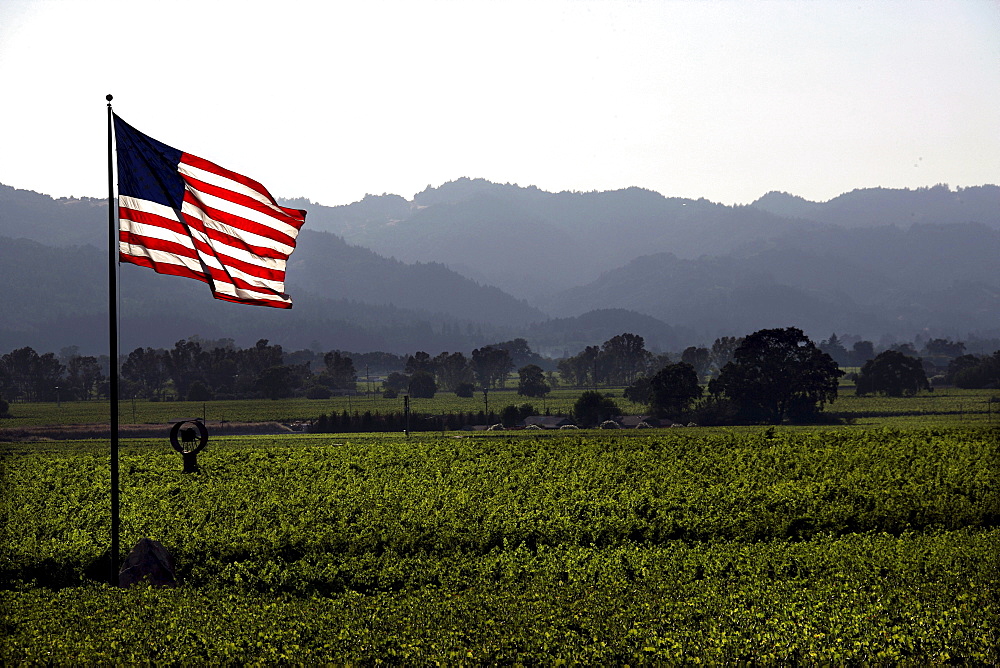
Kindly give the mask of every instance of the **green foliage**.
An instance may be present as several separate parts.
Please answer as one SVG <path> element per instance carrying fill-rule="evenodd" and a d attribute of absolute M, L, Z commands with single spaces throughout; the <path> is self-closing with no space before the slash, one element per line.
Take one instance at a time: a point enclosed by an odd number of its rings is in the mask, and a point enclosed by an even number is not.
<path fill-rule="evenodd" d="M 726 364 L 731 361 L 735 351 L 743 341 L 742 337 L 723 336 L 715 340 L 711 346 L 710 353 L 711 364 L 717 372 Z"/>
<path fill-rule="evenodd" d="M 265 369 L 256 380 L 255 385 L 255 389 L 259 395 L 272 400 L 288 397 L 292 395 L 292 373 L 290 367 L 278 365 Z"/>
<path fill-rule="evenodd" d="M 628 387 L 623 392 L 623 396 L 627 399 L 633 402 L 648 405 L 651 400 L 651 389 L 650 378 L 644 376 L 640 376 Z"/>
<path fill-rule="evenodd" d="M 684 362 L 676 364 L 669 364 L 654 375 L 650 380 L 650 410 L 659 417 L 668 416 L 678 419 L 685 414 L 692 402 L 702 396 L 702 388 L 699 383 L 699 376 L 696 370 L 691 364 Z"/>
<path fill-rule="evenodd" d="M 201 402 L 208 401 L 213 399 L 213 395 L 210 389 L 201 381 L 197 380 L 189 386 L 187 397 L 187 401 L 194 402 Z"/>
<path fill-rule="evenodd" d="M 636 378 L 643 374 L 652 362 L 652 355 L 644 348 L 644 337 L 626 332 L 615 336 L 603 343 L 597 362 L 600 374 L 607 383 L 618 385 L 628 385 L 634 382 Z"/>
<path fill-rule="evenodd" d="M 969 363 L 954 374 L 954 382 L 958 387 L 970 389 L 989 388 L 995 389 L 1000 388 L 1000 349 L 991 356 L 982 358 L 973 363 Z"/>
<path fill-rule="evenodd" d="M 577 355 L 561 360 L 558 364 L 559 373 L 571 384 L 578 386 L 603 384 L 608 385 L 631 385 L 640 377 L 651 372 L 656 366 L 657 360 L 645 347 L 644 337 L 626 332 L 608 339 L 600 346 L 587 346 Z"/>
<path fill-rule="evenodd" d="M 879 394 L 896 397 L 916 395 L 920 390 L 929 390 L 930 386 L 920 360 L 894 350 L 886 350 L 864 364 L 856 380 L 856 391 L 858 395 Z"/>
<path fill-rule="evenodd" d="M 584 391 L 576 401 L 573 408 L 573 415 L 580 426 L 595 426 L 603 421 L 620 414 L 620 410 L 615 402 L 609 395 L 595 391 Z"/>
<path fill-rule="evenodd" d="M 306 393 L 306 398 L 312 400 L 317 400 L 328 399 L 333 395 L 330 389 L 322 385 L 317 384 L 310 387 Z"/>
<path fill-rule="evenodd" d="M 357 379 L 357 374 L 352 359 L 346 355 L 342 355 L 339 351 L 332 351 L 324 354 L 325 374 L 324 380 L 329 387 L 335 389 L 344 389 L 353 390 Z"/>
<path fill-rule="evenodd" d="M 560 661 L 607 665 L 665 663 L 870 663 L 875 657 L 892 664 L 995 663 L 998 657 L 991 631 L 999 609 L 988 588 L 997 586 L 986 562 L 998 536 L 958 533 L 933 536 L 875 536 L 801 543 L 774 543 L 736 547 L 724 545 L 624 546 L 609 548 L 510 549 L 479 557 L 460 557 L 449 564 L 417 559 L 374 558 L 367 563 L 372 574 L 381 569 L 408 583 L 424 569 L 426 584 L 364 593 L 352 590 L 321 596 L 278 595 L 223 588 L 134 589 L 122 591 L 92 586 L 51 591 L 42 589 L 0 593 L 5 639 L 0 654 L 3 663 L 178 664 L 371 664 L 392 661 L 408 664 L 552 664 Z"/>
<path fill-rule="evenodd" d="M 694 369 L 697 379 L 701 379 L 708 373 L 712 360 L 711 352 L 708 348 L 691 346 L 682 351 L 681 362 L 690 366 Z"/>
<path fill-rule="evenodd" d="M 954 426 L 987 425 L 1000 425 L 1000 416 L 997 403 L 992 401 L 992 393 L 987 390 L 965 390 L 954 388 L 942 388 L 930 393 L 922 393 L 912 397 L 890 397 L 883 395 L 859 396 L 854 393 L 844 393 L 837 401 L 836 408 L 829 411 L 831 418 L 865 426 L 928 427 L 949 424 Z"/>
<path fill-rule="evenodd" d="M 517 405 L 507 405 L 501 412 L 501 422 L 504 426 L 509 428 L 517 425 L 523 422 L 525 418 L 536 414 L 535 408 L 528 403 Z"/>
<path fill-rule="evenodd" d="M 597 376 L 598 360 L 602 351 L 596 346 L 587 346 L 584 350 L 574 356 L 559 361 L 557 366 L 561 376 L 571 384 L 578 386 L 583 386 L 587 384 L 589 379 L 590 384 L 597 384 Z"/>
<path fill-rule="evenodd" d="M 507 349 L 490 346 L 485 346 L 482 348 L 473 350 L 471 355 L 471 367 L 477 381 L 481 387 L 490 389 L 505 387 L 506 379 L 509 373 L 516 368 Z"/>
<path fill-rule="evenodd" d="M 949 339 L 934 338 L 926 342 L 924 349 L 929 356 L 937 356 L 953 358 L 963 355 L 965 351 L 965 344 L 962 342 L 955 342 Z"/>
<path fill-rule="evenodd" d="M 10 399 L 26 401 L 52 401 L 56 399 L 57 389 L 62 380 L 65 369 L 52 352 L 40 355 L 30 347 L 24 347 L 0 356 L 0 388 Z"/>
<path fill-rule="evenodd" d="M 167 363 L 169 359 L 168 355 L 163 351 L 139 347 L 130 352 L 121 367 L 121 379 L 128 389 L 126 395 L 137 396 L 148 399 L 162 397 L 169 374 Z"/>
<path fill-rule="evenodd" d="M 522 338 L 515 338 L 515 339 L 494 344 L 491 347 L 506 350 L 514 368 L 526 366 L 531 364 L 538 365 L 544 363 L 544 358 L 536 352 L 532 351 L 526 339 Z"/>
<path fill-rule="evenodd" d="M 686 430 L 510 436 L 473 438 L 390 437 L 218 439 L 201 456 L 202 474 L 182 475 L 177 455 L 157 441 L 126 442 L 122 455 L 124 544 L 149 536 L 161 541 L 176 555 L 182 586 L 174 590 L 114 589 L 92 581 L 107 541 L 106 450 L 101 443 L 5 445 L 0 460 L 5 492 L 0 501 L 0 663 L 19 664 L 372 663 L 689 663 L 998 663 L 996 644 L 1000 498 L 993 464 L 1000 455 L 995 431 L 987 429 Z"/>
<path fill-rule="evenodd" d="M 957 375 L 967 369 L 977 367 L 980 363 L 982 359 L 974 355 L 962 355 L 950 360 L 947 367 L 944 377 L 944 381 L 950 384 L 955 383 Z"/>
<path fill-rule="evenodd" d="M 538 366 L 533 364 L 529 364 L 519 369 L 519 379 L 517 391 L 519 395 L 531 397 L 542 397 L 548 394 L 552 390 L 545 378 L 543 370 Z"/>
<path fill-rule="evenodd" d="M 428 399 L 433 398 L 437 391 L 437 385 L 432 374 L 426 371 L 417 371 L 411 377 L 407 387 L 409 395 L 414 398 L 423 398 Z"/>
<path fill-rule="evenodd" d="M 827 403 L 836 400 L 839 377 L 844 375 L 830 356 L 820 351 L 800 329 L 790 327 L 783 329 L 767 329 L 756 332 L 745 338 L 735 351 L 732 360 L 723 367 L 718 377 L 710 381 L 709 388 L 712 393 L 725 395 L 739 405 L 745 419 L 780 424 L 787 416 L 801 422 L 812 418 Z"/>
<path fill-rule="evenodd" d="M 442 391 L 457 391 L 460 386 L 471 385 L 474 378 L 469 362 L 461 352 L 449 353 L 443 352 L 434 358 L 434 371 L 439 387 Z"/>

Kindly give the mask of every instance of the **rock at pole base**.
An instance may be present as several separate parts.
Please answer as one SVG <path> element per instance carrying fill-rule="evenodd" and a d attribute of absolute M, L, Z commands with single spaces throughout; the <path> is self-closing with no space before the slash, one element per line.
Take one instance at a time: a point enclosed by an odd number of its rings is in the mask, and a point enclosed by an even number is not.
<path fill-rule="evenodd" d="M 163 587 L 172 587 L 177 585 L 174 562 L 171 556 L 161 543 L 147 538 L 140 539 L 126 559 L 119 573 L 119 586 L 124 588 L 135 584 L 144 582 L 152 586 Z"/>

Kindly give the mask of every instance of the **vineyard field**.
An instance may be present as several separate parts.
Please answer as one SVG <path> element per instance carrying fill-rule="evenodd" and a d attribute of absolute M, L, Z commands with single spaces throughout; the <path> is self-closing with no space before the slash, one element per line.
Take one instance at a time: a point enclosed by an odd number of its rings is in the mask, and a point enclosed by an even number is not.
<path fill-rule="evenodd" d="M 698 429 L 616 432 L 378 435 L 215 438 L 199 457 L 202 473 L 183 475 L 179 458 L 162 440 L 125 439 L 121 455 L 123 544 L 147 537 L 163 542 L 176 558 L 179 587 L 117 589 L 101 583 L 108 541 L 107 444 L 97 441 L 0 444 L 0 625 L 0 663 L 11 664 L 176 663 L 553 663 L 557 661 L 614 664 L 733 662 L 997 663 L 1000 528 L 999 433 L 994 427 L 929 427 Z"/>

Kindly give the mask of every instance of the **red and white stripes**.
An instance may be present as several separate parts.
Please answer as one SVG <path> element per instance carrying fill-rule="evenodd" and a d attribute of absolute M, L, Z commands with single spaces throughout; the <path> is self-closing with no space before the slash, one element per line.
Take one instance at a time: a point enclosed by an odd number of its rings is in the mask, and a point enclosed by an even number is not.
<path fill-rule="evenodd" d="M 208 283 L 216 298 L 238 303 L 290 308 L 292 301 L 284 292 L 285 266 L 305 217 L 305 212 L 280 206 L 262 185 L 253 180 L 185 152 L 177 167 L 185 188 L 183 203 L 179 211 L 158 203 L 129 196 L 119 196 L 119 248 L 121 261 L 151 268 L 159 273 L 189 277 Z"/>

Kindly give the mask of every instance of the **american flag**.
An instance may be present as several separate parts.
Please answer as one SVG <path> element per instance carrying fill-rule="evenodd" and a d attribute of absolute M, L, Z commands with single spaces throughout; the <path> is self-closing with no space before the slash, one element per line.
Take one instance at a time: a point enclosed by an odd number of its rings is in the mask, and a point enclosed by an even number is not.
<path fill-rule="evenodd" d="M 157 272 L 197 279 L 209 285 L 215 298 L 236 303 L 291 308 L 291 299 L 284 291 L 286 261 L 295 248 L 296 237 L 305 220 L 305 211 L 280 206 L 260 183 L 198 157 L 172 148 L 142 133 L 114 115 L 117 158 L 120 261 L 148 267 Z"/>

